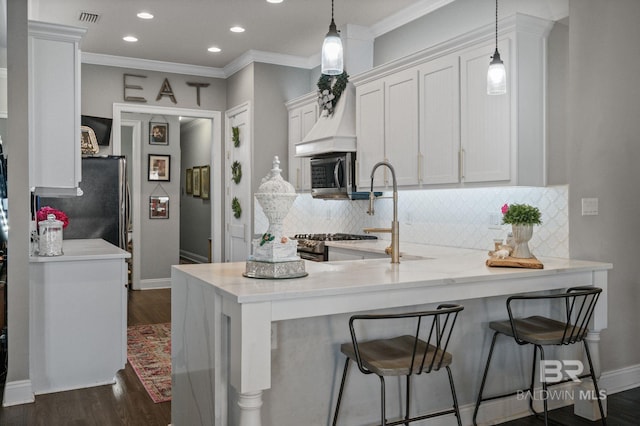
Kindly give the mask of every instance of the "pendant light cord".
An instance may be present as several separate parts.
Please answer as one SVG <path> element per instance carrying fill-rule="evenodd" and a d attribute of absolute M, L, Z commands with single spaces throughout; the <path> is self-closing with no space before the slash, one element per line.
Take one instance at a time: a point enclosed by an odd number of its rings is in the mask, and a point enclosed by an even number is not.
<path fill-rule="evenodd" d="M 334 20 L 334 0 L 332 0 L 332 6 L 331 13 L 332 23 Z"/>
<path fill-rule="evenodd" d="M 498 0 L 496 0 L 495 22 L 495 39 L 496 49 L 497 51 L 498 43 Z"/>

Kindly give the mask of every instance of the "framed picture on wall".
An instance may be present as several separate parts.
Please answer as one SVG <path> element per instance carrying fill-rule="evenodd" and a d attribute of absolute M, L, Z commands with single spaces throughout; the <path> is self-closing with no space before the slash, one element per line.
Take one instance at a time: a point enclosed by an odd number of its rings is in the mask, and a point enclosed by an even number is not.
<path fill-rule="evenodd" d="M 192 194 L 195 197 L 200 197 L 201 195 L 201 182 L 200 167 L 194 167 L 192 173 L 193 177 L 193 181 L 192 188 L 193 189 Z"/>
<path fill-rule="evenodd" d="M 210 177 L 210 165 L 200 167 L 200 174 L 201 198 L 205 199 L 209 199 Z"/>
<path fill-rule="evenodd" d="M 169 196 L 150 196 L 149 201 L 149 208 L 150 206 L 149 217 L 151 219 L 169 219 Z"/>
<path fill-rule="evenodd" d="M 149 122 L 149 143 L 153 145 L 168 145 L 168 123 Z"/>
<path fill-rule="evenodd" d="M 186 168 L 185 185 L 185 190 L 188 195 L 192 194 L 193 190 L 193 172 L 192 168 L 188 168 L 187 170 Z"/>
<path fill-rule="evenodd" d="M 170 155 L 164 155 L 148 154 L 148 181 L 170 181 Z"/>

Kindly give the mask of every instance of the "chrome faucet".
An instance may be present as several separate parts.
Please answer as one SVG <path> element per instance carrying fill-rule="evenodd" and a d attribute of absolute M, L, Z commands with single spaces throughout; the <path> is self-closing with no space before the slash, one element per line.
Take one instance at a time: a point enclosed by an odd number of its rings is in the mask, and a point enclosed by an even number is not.
<path fill-rule="evenodd" d="M 393 219 L 391 228 L 364 228 L 362 232 L 369 233 L 391 233 L 391 246 L 387 248 L 391 250 L 391 263 L 400 263 L 399 258 L 399 225 L 397 213 L 398 198 L 396 174 L 393 166 L 387 161 L 382 161 L 374 164 L 371 174 L 371 188 L 369 196 L 369 210 L 366 212 L 370 215 L 374 215 L 374 203 L 375 197 L 373 189 L 374 183 L 374 175 L 377 168 L 384 165 L 391 171 L 393 184 Z"/>

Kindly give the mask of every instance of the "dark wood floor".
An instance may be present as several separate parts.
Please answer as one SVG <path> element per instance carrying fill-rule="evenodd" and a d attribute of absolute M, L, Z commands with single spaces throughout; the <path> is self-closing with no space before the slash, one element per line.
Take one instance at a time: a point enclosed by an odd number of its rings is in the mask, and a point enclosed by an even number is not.
<path fill-rule="evenodd" d="M 150 426 L 166 426 L 170 423 L 171 413 L 171 402 L 155 404 L 152 400 L 128 363 L 125 369 L 118 372 L 115 384 L 84 389 L 36 396 L 36 403 L 4 408 L 0 407 L 0 425 L 13 426 Z M 130 325 L 170 322 L 170 290 L 158 290 L 130 291 L 128 303 L 128 321 Z"/>

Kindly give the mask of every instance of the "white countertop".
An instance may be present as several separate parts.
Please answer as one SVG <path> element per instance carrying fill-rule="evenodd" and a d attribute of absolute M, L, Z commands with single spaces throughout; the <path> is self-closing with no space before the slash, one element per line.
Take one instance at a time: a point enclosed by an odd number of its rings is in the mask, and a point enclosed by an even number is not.
<path fill-rule="evenodd" d="M 374 259 L 328 262 L 316 262 L 306 261 L 305 267 L 309 275 L 303 278 L 272 280 L 246 278 L 241 275 L 245 270 L 245 262 L 186 265 L 176 265 L 172 267 L 210 284 L 237 303 L 245 303 L 347 294 L 363 293 L 388 289 L 411 288 L 422 286 L 442 286 L 478 282 L 487 282 L 556 275 L 560 273 L 575 273 L 611 269 L 613 265 L 608 263 L 557 258 L 538 258 L 544 265 L 544 269 L 501 268 L 489 267 L 484 265 L 489 253 L 485 250 L 460 249 L 449 247 L 418 245 L 411 247 L 402 244 L 401 249 L 410 249 L 409 255 L 428 257 L 430 259 L 408 260 L 394 265 L 387 259 Z M 340 244 L 358 244 L 357 250 L 386 248 L 387 241 L 339 243 Z"/>
<path fill-rule="evenodd" d="M 29 263 L 61 262 L 78 261 L 107 259 L 130 258 L 130 253 L 102 239 L 72 239 L 68 240 L 63 240 L 63 255 L 59 256 L 30 256 Z"/>

